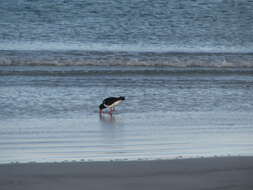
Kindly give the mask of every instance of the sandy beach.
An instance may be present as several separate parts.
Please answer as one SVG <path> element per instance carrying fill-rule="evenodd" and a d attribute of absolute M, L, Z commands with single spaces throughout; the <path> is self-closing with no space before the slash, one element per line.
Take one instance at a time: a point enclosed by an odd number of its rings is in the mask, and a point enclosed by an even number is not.
<path fill-rule="evenodd" d="M 92 162 L 54 163 L 39 163 L 17 164 L 6 164 L 0 165 L 0 190 L 23 190 L 34 189 L 38 190 L 47 189 L 61 190 L 76 189 L 109 189 L 113 190 L 126 189 L 166 189 L 181 190 L 190 189 L 195 190 L 210 189 L 248 190 L 253 190 L 253 184 L 252 178 L 253 174 L 253 157 L 221 157 L 217 158 L 206 158 L 184 159 L 171 160 L 149 161 L 134 161 Z"/>

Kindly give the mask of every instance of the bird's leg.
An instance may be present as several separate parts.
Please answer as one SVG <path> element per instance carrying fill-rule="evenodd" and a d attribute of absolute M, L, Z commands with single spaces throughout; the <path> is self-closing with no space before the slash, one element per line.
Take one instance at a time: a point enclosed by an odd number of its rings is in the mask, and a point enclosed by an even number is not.
<path fill-rule="evenodd" d="M 109 113 L 112 114 L 113 109 L 111 108 L 109 108 Z"/>

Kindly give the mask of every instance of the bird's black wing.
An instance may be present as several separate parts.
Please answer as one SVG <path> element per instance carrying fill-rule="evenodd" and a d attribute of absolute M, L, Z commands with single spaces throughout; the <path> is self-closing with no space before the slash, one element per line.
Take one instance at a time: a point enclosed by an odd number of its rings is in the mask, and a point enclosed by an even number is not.
<path fill-rule="evenodd" d="M 108 106 L 112 104 L 119 99 L 115 97 L 110 97 L 108 98 L 107 98 L 103 100 L 103 104 L 108 105 Z"/>

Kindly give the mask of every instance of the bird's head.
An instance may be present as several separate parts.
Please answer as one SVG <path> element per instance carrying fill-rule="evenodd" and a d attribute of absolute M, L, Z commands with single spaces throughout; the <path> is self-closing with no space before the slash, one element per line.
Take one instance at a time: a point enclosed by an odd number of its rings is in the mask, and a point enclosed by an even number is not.
<path fill-rule="evenodd" d="M 120 95 L 119 100 L 123 100 L 121 101 L 125 100 L 125 97 L 121 96 Z"/>

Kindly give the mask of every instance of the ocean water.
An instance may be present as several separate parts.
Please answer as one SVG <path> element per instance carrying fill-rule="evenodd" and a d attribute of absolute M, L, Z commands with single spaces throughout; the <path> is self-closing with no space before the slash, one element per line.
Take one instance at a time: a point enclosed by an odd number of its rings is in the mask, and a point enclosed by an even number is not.
<path fill-rule="evenodd" d="M 138 0 L 134 1 L 98 0 L 93 1 L 85 0 L 56 1 L 42 0 L 12 0 L 0 2 L 0 163 L 21 162 L 44 162 L 113 160 L 168 159 L 206 156 L 253 155 L 253 13 L 253 0 L 214 0 L 168 1 L 162 0 L 152 1 Z M 98 106 L 105 97 L 125 95 L 126 99 L 112 116 L 108 114 L 99 115 Z"/>
<path fill-rule="evenodd" d="M 1 72 L 0 83 L 0 113 L 1 117 L 0 124 L 0 163 L 15 162 L 26 162 L 35 161 L 40 162 L 71 161 L 126 160 L 149 159 L 165 159 L 214 156 L 241 155 L 245 156 L 253 154 L 253 70 L 242 68 L 220 68 L 216 69 L 206 68 L 173 68 L 169 67 L 117 66 L 65 66 L 60 67 L 52 66 L 5 66 L 0 68 Z M 126 100 L 116 110 L 112 117 L 108 114 L 99 115 L 98 106 L 104 98 L 112 95 L 117 96 L 125 96 Z"/>

